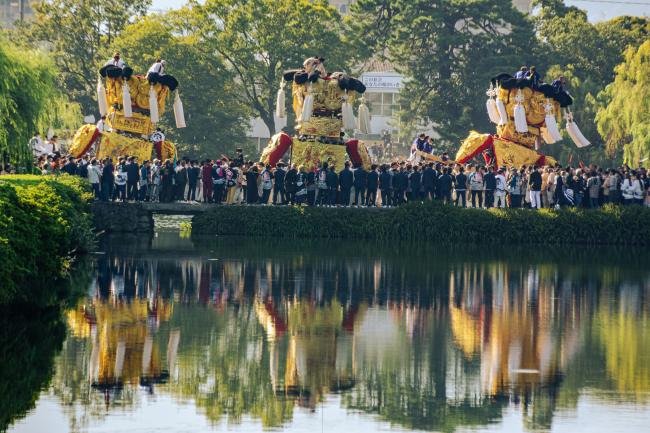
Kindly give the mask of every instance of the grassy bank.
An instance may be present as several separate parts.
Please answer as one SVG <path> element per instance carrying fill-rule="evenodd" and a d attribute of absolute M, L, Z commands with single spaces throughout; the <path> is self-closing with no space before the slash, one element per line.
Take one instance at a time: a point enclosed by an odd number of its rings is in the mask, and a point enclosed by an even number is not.
<path fill-rule="evenodd" d="M 428 202 L 412 204 L 392 209 L 323 208 L 224 206 L 194 217 L 192 231 L 193 235 L 208 234 L 295 238 L 337 238 L 391 240 L 409 240 L 446 243 L 477 243 L 496 248 L 504 244 L 522 244 L 537 243 L 557 245 L 566 244 L 587 244 L 650 245 L 650 210 L 635 206 L 628 207 L 608 206 L 598 210 L 570 209 L 538 211 L 506 209 L 464 209 Z"/>
<path fill-rule="evenodd" d="M 63 275 L 70 263 L 70 258 L 91 246 L 94 238 L 89 212 L 89 200 L 91 196 L 88 184 L 79 178 L 66 176 L 55 178 L 45 178 L 41 176 L 1 176 L 0 181 L 0 264 L 0 304 L 17 303 L 49 304 L 57 295 L 52 292 L 52 281 Z"/>

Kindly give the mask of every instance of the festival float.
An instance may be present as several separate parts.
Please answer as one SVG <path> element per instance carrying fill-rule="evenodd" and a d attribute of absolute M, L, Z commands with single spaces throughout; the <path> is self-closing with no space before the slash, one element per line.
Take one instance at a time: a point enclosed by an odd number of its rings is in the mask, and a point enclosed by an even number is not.
<path fill-rule="evenodd" d="M 156 158 L 160 160 L 168 159 L 173 160 L 178 156 L 174 144 L 166 140 L 163 133 L 155 127 L 165 111 L 166 101 L 175 93 L 173 107 L 177 129 L 185 127 L 183 107 L 178 92 L 178 82 L 172 75 L 160 74 L 134 75 L 129 67 L 120 67 L 107 64 L 99 70 L 97 93 L 100 115 L 105 117 L 106 128 L 99 128 L 94 124 L 84 124 L 74 135 L 69 153 L 77 159 L 93 150 L 97 159 L 111 158 L 115 162 L 119 156 L 133 156 L 142 161 Z"/>
<path fill-rule="evenodd" d="M 283 131 L 274 135 L 262 153 L 261 161 L 272 166 L 276 165 L 285 154 L 289 151 L 291 164 L 310 170 L 325 162 L 342 169 L 347 156 L 355 167 L 363 166 L 369 169 L 371 160 L 366 145 L 356 139 L 345 140 L 343 131 L 357 129 L 363 133 L 369 133 L 370 125 L 369 111 L 362 97 L 366 89 L 362 82 L 342 72 L 328 74 L 325 69 L 323 58 L 312 57 L 305 60 L 302 69 L 289 70 L 284 72 L 276 102 L 276 115 L 280 118 L 286 118 L 285 106 L 286 102 L 285 89 L 287 83 L 291 83 L 292 105 L 296 118 L 296 135 L 293 137 Z M 362 99 L 358 111 L 358 119 L 354 116 L 353 104 L 358 98 Z"/>
<path fill-rule="evenodd" d="M 486 106 L 490 121 L 496 125 L 496 134 L 487 134 L 471 131 L 457 152 L 456 162 L 463 164 L 481 154 L 488 165 L 499 167 L 529 165 L 553 165 L 557 163 L 555 159 L 540 152 L 543 143 L 552 144 L 562 140 L 559 126 L 564 118 L 567 132 L 577 147 L 586 147 L 591 143 L 584 137 L 575 123 L 569 107 L 573 102 L 572 97 L 560 87 L 544 83 L 536 86 L 531 78 L 518 79 L 508 74 L 501 74 L 491 80 Z"/>

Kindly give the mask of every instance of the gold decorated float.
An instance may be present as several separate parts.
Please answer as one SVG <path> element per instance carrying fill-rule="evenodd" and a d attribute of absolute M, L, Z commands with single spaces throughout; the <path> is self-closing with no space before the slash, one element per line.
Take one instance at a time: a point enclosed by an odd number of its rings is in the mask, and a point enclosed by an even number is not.
<path fill-rule="evenodd" d="M 555 165 L 557 160 L 540 152 L 544 145 L 551 145 L 563 139 L 558 125 L 566 118 L 566 132 L 578 147 L 584 147 L 590 144 L 584 137 L 574 122 L 568 107 L 574 102 L 571 97 L 562 87 L 563 82 L 557 80 L 551 85 L 535 81 L 531 78 L 518 79 L 506 74 L 502 74 L 492 79 L 488 92 L 488 98 L 486 105 L 489 118 L 496 126 L 496 133 L 490 134 L 471 131 L 468 137 L 462 143 L 456 155 L 456 162 L 465 163 L 477 156 L 482 155 L 488 165 L 503 167 L 527 165 Z"/>
<path fill-rule="evenodd" d="M 68 153 L 77 158 L 91 152 L 99 159 L 110 158 L 115 162 L 119 156 L 135 156 L 141 161 L 156 158 L 163 160 L 169 159 L 173 161 L 178 156 L 174 144 L 166 140 L 161 131 L 157 130 L 156 125 L 166 109 L 166 103 L 172 93 L 176 90 L 178 83 L 173 76 L 161 74 L 133 75 L 131 69 L 123 65 L 117 66 L 110 62 L 101 69 L 98 79 L 97 95 L 100 114 L 104 118 L 97 125 L 89 124 L 83 125 L 74 136 Z M 177 128 L 185 127 L 182 103 L 176 91 L 173 107 Z"/>
<path fill-rule="evenodd" d="M 329 74 L 324 69 L 324 59 L 314 57 L 305 60 L 303 69 L 285 71 L 277 99 L 276 114 L 279 118 L 285 118 L 285 84 L 291 82 L 292 107 L 297 121 L 295 138 L 283 132 L 274 135 L 260 157 L 262 162 L 275 166 L 285 154 L 289 153 L 291 163 L 309 170 L 313 169 L 324 162 L 341 169 L 347 156 L 354 166 L 370 167 L 370 158 L 366 145 L 358 140 L 343 140 L 343 131 L 359 130 L 364 133 L 369 133 L 369 112 L 362 99 L 357 120 L 354 115 L 353 104 L 365 91 L 365 87 L 360 81 L 341 72 Z"/>

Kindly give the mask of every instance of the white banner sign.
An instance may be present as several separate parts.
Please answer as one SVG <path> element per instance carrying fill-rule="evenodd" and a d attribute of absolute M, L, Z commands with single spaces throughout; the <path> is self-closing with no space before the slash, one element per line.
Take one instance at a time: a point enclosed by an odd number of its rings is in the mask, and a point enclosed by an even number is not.
<path fill-rule="evenodd" d="M 399 76 L 388 76 L 373 74 L 362 74 L 361 80 L 366 87 L 370 89 L 400 89 L 403 87 L 402 83 L 403 77 Z"/>

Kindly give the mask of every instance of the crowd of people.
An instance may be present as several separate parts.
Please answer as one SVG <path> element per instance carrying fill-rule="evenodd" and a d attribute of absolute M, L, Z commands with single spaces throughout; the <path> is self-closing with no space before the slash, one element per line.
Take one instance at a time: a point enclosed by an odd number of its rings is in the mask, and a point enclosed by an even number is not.
<path fill-rule="evenodd" d="M 391 207 L 414 201 L 435 200 L 461 207 L 489 208 L 494 207 L 528 208 L 569 207 L 598 207 L 606 203 L 633 204 L 650 206 L 650 180 L 646 168 L 632 169 L 626 166 L 610 169 L 594 166 L 576 168 L 556 166 L 491 167 L 478 164 L 466 164 L 398 161 L 381 165 L 373 164 L 368 171 L 362 167 L 354 168 L 346 161 L 341 169 L 325 162 L 312 170 L 282 162 L 275 167 L 245 160 L 240 148 L 235 157 L 201 161 L 184 158 L 179 161 L 139 160 L 134 157 L 122 157 L 115 163 L 109 159 L 99 160 L 87 156 L 77 159 L 71 157 L 41 156 L 37 164 L 43 174 L 65 173 L 87 178 L 92 185 L 97 200 L 111 201 L 190 202 L 233 204 L 336 206 L 370 206 Z"/>

